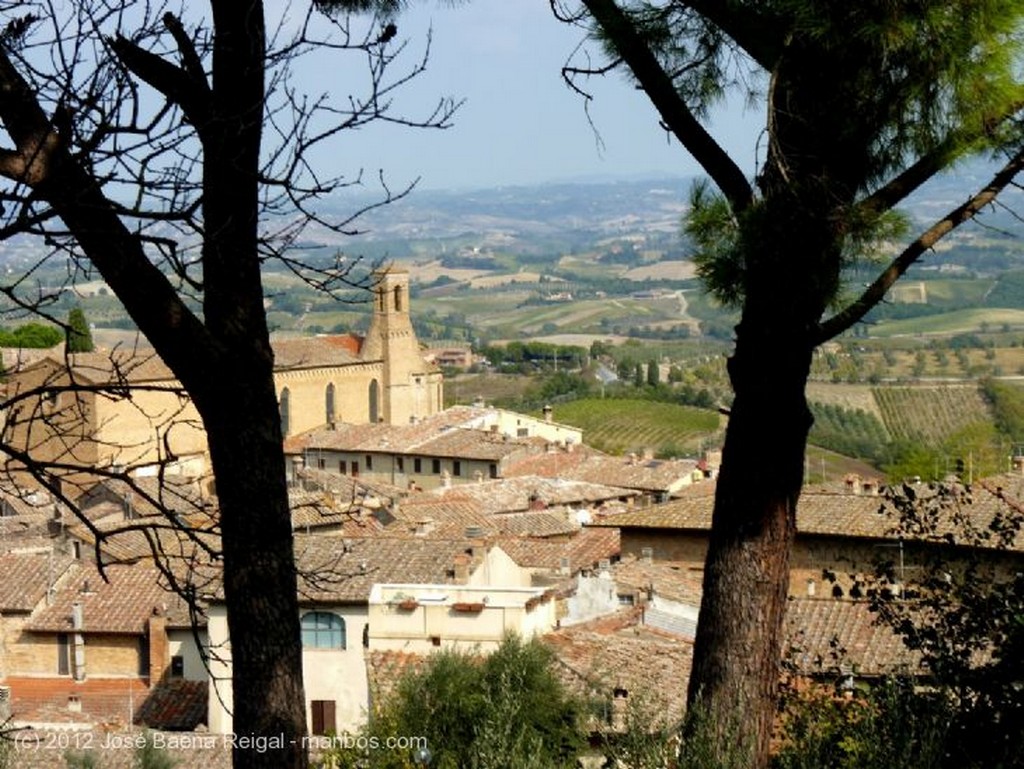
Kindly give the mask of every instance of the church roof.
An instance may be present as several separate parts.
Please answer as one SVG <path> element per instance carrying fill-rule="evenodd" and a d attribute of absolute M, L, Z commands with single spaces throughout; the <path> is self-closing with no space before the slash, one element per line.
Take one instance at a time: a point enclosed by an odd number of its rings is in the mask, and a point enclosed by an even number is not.
<path fill-rule="evenodd" d="M 275 370 L 292 369 L 317 368 L 359 362 L 359 353 L 362 342 L 361 338 L 351 334 L 321 335 L 311 337 L 298 337 L 274 340 L 272 344 L 275 358 Z"/>

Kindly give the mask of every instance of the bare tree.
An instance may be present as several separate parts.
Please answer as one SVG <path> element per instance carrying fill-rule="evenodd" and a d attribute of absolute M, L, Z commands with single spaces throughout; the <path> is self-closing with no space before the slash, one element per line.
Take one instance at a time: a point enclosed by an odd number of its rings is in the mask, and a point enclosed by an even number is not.
<path fill-rule="evenodd" d="M 276 738 L 265 752 L 234 745 L 236 767 L 302 767 L 307 761 L 296 577 L 279 419 L 261 273 L 265 260 L 279 260 L 310 284 L 334 293 L 369 281 L 348 266 L 317 267 L 298 257 L 292 247 L 310 224 L 342 233 L 354 230 L 354 219 L 331 222 L 317 212 L 317 198 L 362 178 L 335 178 L 320 172 L 313 153 L 345 130 L 379 121 L 444 128 L 458 104 L 443 98 L 432 113 L 417 119 L 400 118 L 391 110 L 395 91 L 423 70 L 425 57 L 394 75 L 405 47 L 381 18 L 356 28 L 347 16 L 322 17 L 313 10 L 268 32 L 260 0 L 211 0 L 207 19 L 140 2 L 39 2 L 3 3 L 8 19 L 0 40 L 0 174 L 7 182 L 0 191 L 0 239 L 34 238 L 47 249 L 36 269 L 57 264 L 69 283 L 99 274 L 168 367 L 203 422 L 217 487 L 224 590 L 232 645 L 234 728 L 238 735 Z M 323 95 L 304 95 L 294 80 L 294 68 L 303 56 L 326 54 L 360 56 L 366 67 L 366 91 L 337 104 Z M 30 471 L 60 497 L 71 498 L 58 480 L 79 468 L 73 448 L 36 462 L 31 442 L 11 448 L 12 462 Z M 46 315 L 54 297 L 31 280 L 20 279 L 0 288 L 12 309 Z M 132 397 L 117 363 L 110 381 L 86 384 L 66 379 L 41 382 L 34 395 L 90 389 L 109 397 Z M 380 177 L 383 204 L 402 196 L 410 187 L 392 191 Z"/>

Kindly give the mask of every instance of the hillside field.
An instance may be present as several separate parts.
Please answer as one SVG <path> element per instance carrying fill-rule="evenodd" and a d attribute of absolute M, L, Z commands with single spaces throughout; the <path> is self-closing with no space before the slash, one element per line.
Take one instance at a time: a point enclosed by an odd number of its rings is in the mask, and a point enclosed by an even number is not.
<path fill-rule="evenodd" d="M 716 412 L 661 402 L 613 398 L 603 399 L 589 398 L 559 404 L 555 411 L 555 421 L 582 428 L 584 444 L 614 454 L 652 449 L 656 456 L 695 456 L 710 437 L 719 433 L 721 419 Z"/>

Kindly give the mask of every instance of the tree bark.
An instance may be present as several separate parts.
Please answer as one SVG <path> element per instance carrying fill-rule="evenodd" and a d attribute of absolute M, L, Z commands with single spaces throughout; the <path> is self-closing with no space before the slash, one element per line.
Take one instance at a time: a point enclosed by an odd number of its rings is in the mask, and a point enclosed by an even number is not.
<path fill-rule="evenodd" d="M 803 393 L 811 358 L 810 346 L 779 343 L 797 332 L 770 322 L 759 325 L 751 318 L 738 327 L 736 351 L 728 366 L 735 393 L 723 451 L 722 470 L 718 481 L 688 697 L 692 717 L 691 738 L 713 740 L 723 766 L 767 767 L 778 683 L 782 629 L 788 591 L 790 553 L 795 533 L 795 510 L 802 482 L 805 443 L 811 420 Z"/>

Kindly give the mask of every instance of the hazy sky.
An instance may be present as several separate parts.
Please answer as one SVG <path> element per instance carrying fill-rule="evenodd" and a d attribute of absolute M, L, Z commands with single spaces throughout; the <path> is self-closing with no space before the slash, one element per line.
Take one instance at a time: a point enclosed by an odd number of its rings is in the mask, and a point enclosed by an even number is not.
<path fill-rule="evenodd" d="M 382 167 L 396 183 L 421 176 L 421 189 L 488 187 L 598 177 L 662 174 L 685 175 L 696 173 L 698 168 L 677 143 L 669 141 L 646 97 L 617 73 L 590 81 L 595 98 L 589 110 L 602 142 L 601 146 L 587 119 L 583 100 L 564 85 L 559 71 L 582 38 L 581 31 L 556 21 L 546 0 L 470 0 L 452 8 L 433 0 L 420 0 L 398 18 L 398 40 L 408 39 L 410 49 L 421 51 L 429 28 L 434 32 L 428 71 L 395 97 L 395 108 L 412 116 L 422 113 L 431 100 L 444 95 L 466 99 L 451 128 L 441 132 L 378 125 L 341 137 L 332 146 L 331 161 L 348 174 L 362 167 L 371 174 Z M 736 114 L 723 121 L 729 136 L 726 145 L 746 168 L 753 169 L 757 114 Z"/>

